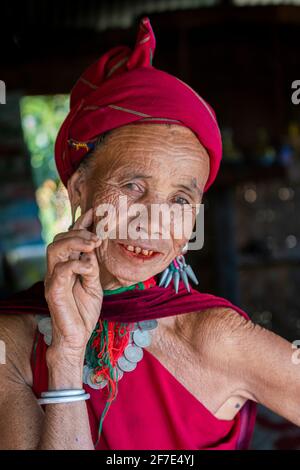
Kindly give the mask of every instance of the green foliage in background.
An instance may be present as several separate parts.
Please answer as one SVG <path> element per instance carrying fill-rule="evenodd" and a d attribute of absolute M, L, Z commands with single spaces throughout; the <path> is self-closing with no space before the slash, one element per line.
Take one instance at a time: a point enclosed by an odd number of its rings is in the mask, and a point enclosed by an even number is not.
<path fill-rule="evenodd" d="M 53 96 L 29 96 L 21 98 L 21 116 L 25 140 L 31 154 L 31 163 L 34 170 L 33 175 L 38 188 L 46 179 L 50 178 L 54 180 L 59 180 L 55 165 L 54 156 L 54 145 L 58 130 L 68 112 L 69 100 L 68 95 L 55 95 Z"/>
<path fill-rule="evenodd" d="M 66 191 L 60 180 L 56 169 L 54 157 L 54 145 L 59 128 L 68 112 L 69 108 L 69 95 L 63 95 L 43 96 L 27 96 L 22 98 L 20 104 L 21 115 L 24 137 L 31 156 L 31 162 L 33 177 L 36 187 L 36 197 L 39 208 L 39 215 L 42 226 L 42 236 L 46 244 L 52 242 L 54 235 L 59 232 L 65 231 L 70 223 L 69 205 Z"/>

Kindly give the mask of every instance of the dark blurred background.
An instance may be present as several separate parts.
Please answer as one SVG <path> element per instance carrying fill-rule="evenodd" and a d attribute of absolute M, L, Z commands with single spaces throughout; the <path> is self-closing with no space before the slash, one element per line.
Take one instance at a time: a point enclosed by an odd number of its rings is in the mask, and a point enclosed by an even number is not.
<path fill-rule="evenodd" d="M 292 102 L 293 82 L 300 79 L 300 0 L 294 2 L 237 0 L 233 1 L 199 0 L 64 1 L 32 0 L 21 3 L 12 0 L 2 2 L 0 38 L 1 49 L 0 78 L 6 85 L 6 104 L 0 104 L 0 298 L 32 284 L 43 277 L 45 268 L 45 248 L 57 232 L 66 230 L 70 222 L 70 211 L 64 188 L 59 181 L 54 163 L 53 146 L 57 131 L 68 110 L 68 93 L 83 70 L 110 48 L 122 44 L 134 46 L 138 22 L 142 16 L 149 16 L 157 42 L 153 65 L 175 75 L 189 84 L 214 107 L 222 131 L 224 150 L 221 168 L 216 181 L 205 196 L 205 238 L 203 250 L 190 252 L 187 257 L 200 279 L 199 289 L 228 299 L 245 310 L 254 321 L 292 341 L 300 337 L 300 221 L 298 214 L 300 199 L 300 105 Z M 300 429 L 260 406 L 252 447 L 258 449 L 300 449 Z"/>

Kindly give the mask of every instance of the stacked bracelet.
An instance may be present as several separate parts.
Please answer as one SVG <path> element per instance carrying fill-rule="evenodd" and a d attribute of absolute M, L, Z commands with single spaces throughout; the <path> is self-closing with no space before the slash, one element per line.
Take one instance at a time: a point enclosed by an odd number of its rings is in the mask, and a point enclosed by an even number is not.
<path fill-rule="evenodd" d="M 73 402 L 82 400 L 86 400 L 90 398 L 90 393 L 85 393 L 85 389 L 66 389 L 64 390 L 52 390 L 41 393 L 41 397 L 37 400 L 40 405 L 43 404 L 60 403 Z"/>

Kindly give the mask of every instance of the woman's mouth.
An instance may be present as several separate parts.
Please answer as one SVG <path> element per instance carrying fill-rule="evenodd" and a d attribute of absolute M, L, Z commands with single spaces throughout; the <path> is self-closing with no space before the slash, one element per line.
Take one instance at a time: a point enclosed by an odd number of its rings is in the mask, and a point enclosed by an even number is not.
<path fill-rule="evenodd" d="M 148 259 L 152 259 L 161 253 L 153 250 L 149 250 L 136 245 L 137 246 L 133 245 L 118 243 L 118 244 L 121 248 L 123 253 L 125 253 L 129 256 L 133 257 L 137 259 L 144 259 L 144 260 Z"/>

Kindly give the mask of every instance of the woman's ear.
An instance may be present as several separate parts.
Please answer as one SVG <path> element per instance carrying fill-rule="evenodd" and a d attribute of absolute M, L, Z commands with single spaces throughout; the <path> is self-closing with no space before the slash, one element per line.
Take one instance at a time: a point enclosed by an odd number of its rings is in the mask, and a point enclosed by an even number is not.
<path fill-rule="evenodd" d="M 72 223 L 74 223 L 75 219 L 76 212 L 79 206 L 82 214 L 86 209 L 86 203 L 87 197 L 86 190 L 87 186 L 85 183 L 84 173 L 79 167 L 68 180 L 67 183 L 67 189 L 71 207 L 72 217 Z"/>

